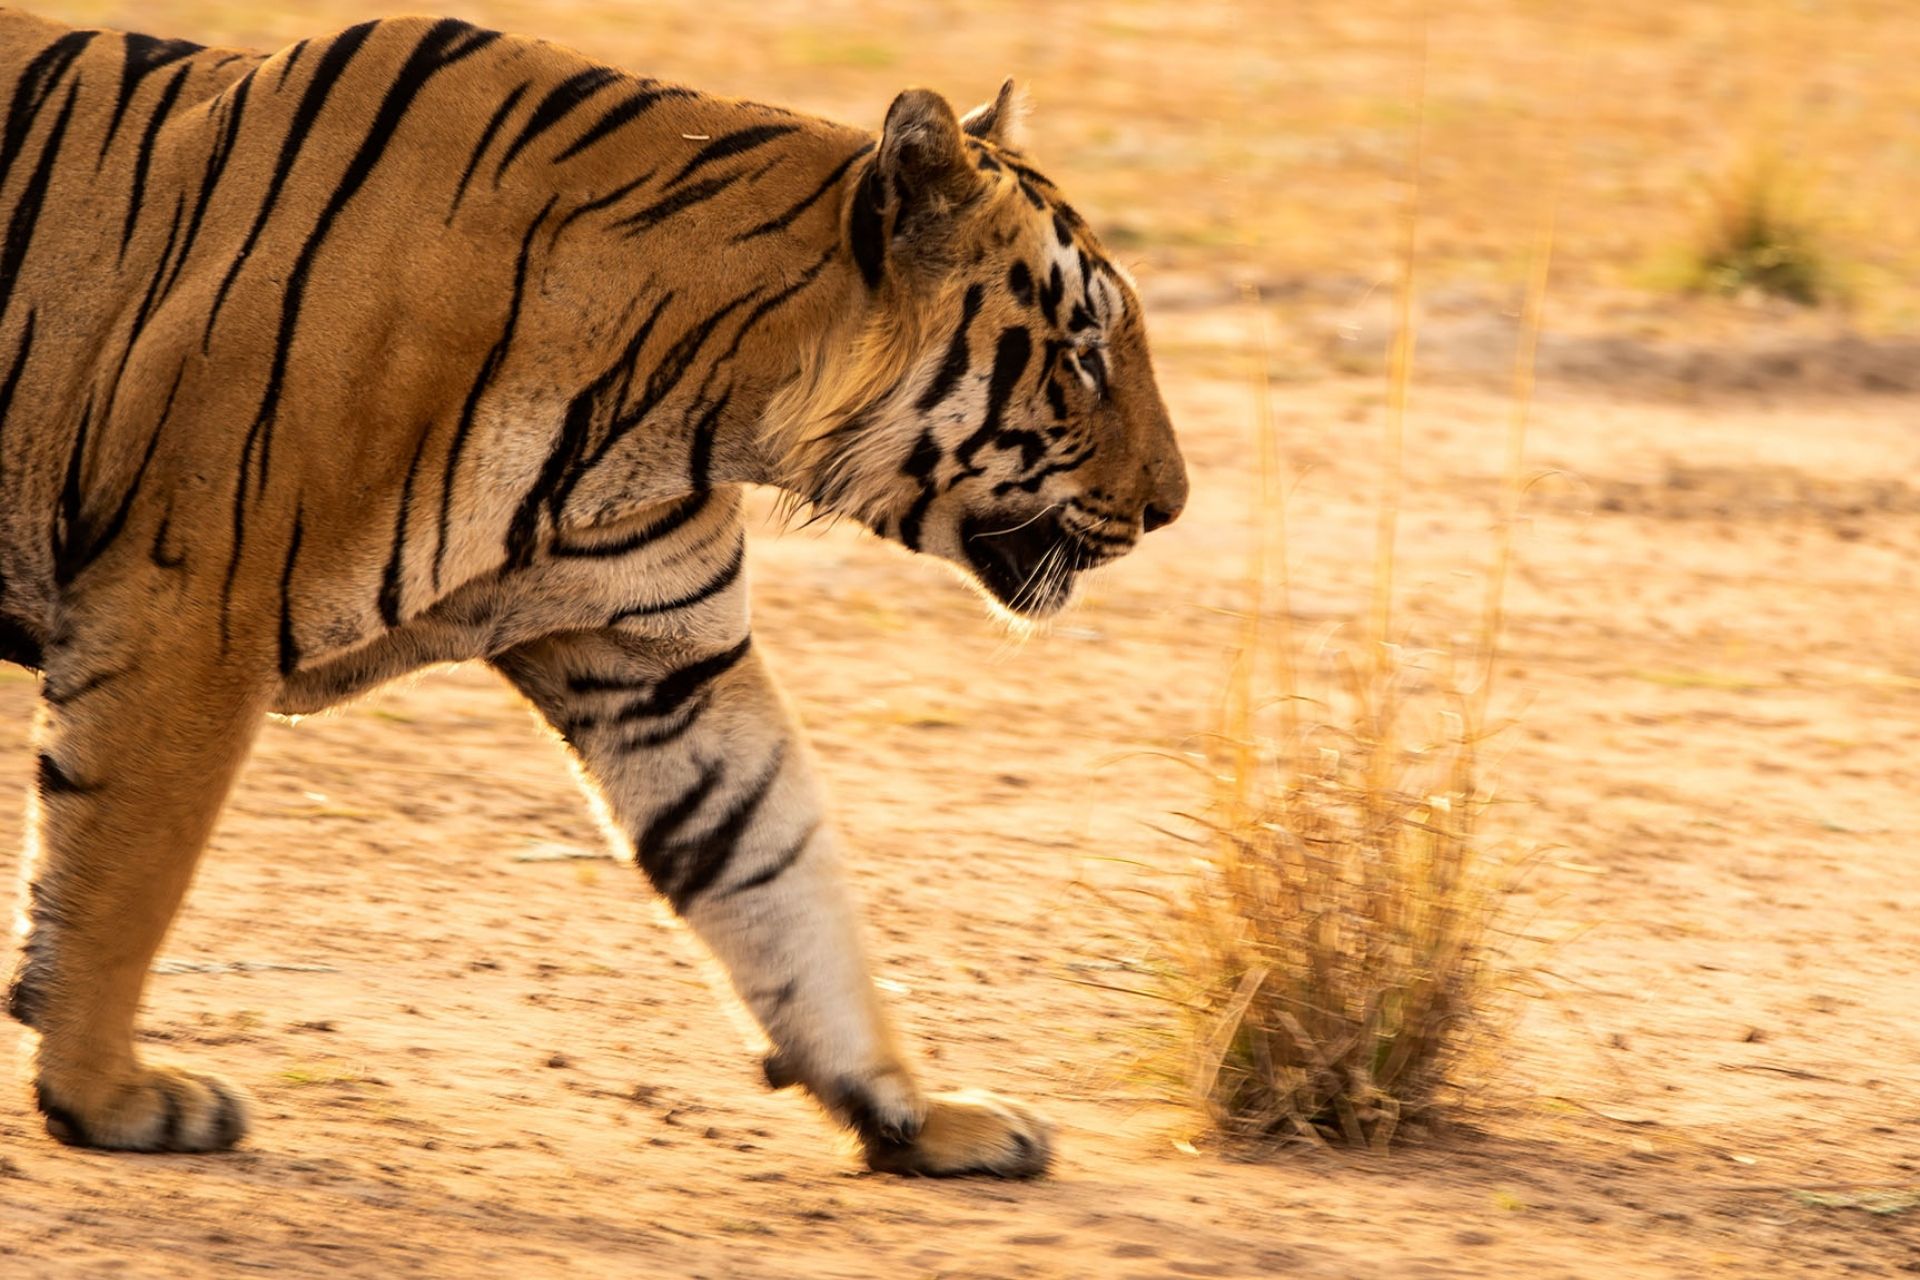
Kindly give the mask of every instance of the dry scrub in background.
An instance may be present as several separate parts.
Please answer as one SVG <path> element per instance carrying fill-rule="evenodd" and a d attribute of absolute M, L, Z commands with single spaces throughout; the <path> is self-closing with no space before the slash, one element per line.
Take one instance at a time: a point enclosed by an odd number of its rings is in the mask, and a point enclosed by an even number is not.
<path fill-rule="evenodd" d="M 1371 615 L 1357 643 L 1302 643 L 1291 622 L 1283 456 L 1270 407 L 1271 342 L 1263 313 L 1256 392 L 1262 485 L 1243 646 L 1232 670 L 1208 761 L 1213 803 L 1203 823 L 1209 852 L 1175 906 L 1173 940 L 1161 974 L 1183 1014 L 1181 1084 L 1219 1134 L 1239 1139 L 1329 1141 L 1380 1149 L 1443 1099 L 1467 1050 L 1488 1031 L 1488 999 L 1500 985 L 1501 958 L 1491 944 L 1507 860 L 1491 848 L 1482 824 L 1492 795 L 1479 760 L 1501 631 L 1537 345 L 1553 240 L 1553 198 L 1547 197 L 1530 267 L 1509 420 L 1505 506 L 1471 650 L 1419 649 L 1394 615 L 1394 564 L 1406 414 L 1416 333 L 1414 306 L 1424 124 L 1424 46 L 1400 243 L 1386 433 L 1382 443 Z"/>
<path fill-rule="evenodd" d="M 1758 148 L 1708 189 L 1708 205 L 1690 267 L 1688 284 L 1694 291 L 1736 296 L 1758 293 L 1809 306 L 1833 299 L 1838 293 L 1836 277 L 1823 252 L 1803 186 L 1776 152 Z"/>

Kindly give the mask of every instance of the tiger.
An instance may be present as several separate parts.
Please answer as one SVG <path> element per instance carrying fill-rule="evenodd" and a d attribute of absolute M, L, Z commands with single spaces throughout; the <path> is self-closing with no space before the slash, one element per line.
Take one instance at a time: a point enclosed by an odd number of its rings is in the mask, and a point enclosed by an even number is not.
<path fill-rule="evenodd" d="M 0 657 L 40 672 L 10 1015 L 24 1026 L 32 1100 L 52 1138 L 69 1145 L 154 1153 L 230 1149 L 250 1127 L 245 1093 L 209 1074 L 143 1059 L 132 1036 L 148 973 L 243 759 L 266 717 L 317 713 L 433 663 L 486 662 L 520 692 L 563 743 L 608 838 L 715 959 L 758 1029 L 766 1084 L 803 1089 L 881 1173 L 1034 1177 L 1049 1168 L 1055 1130 L 1029 1106 L 977 1090 L 923 1090 L 877 996 L 815 765 L 750 630 L 742 492 L 767 485 L 804 512 L 849 521 L 957 570 L 1014 627 L 1057 615 L 1087 572 L 1122 557 L 1186 505 L 1187 472 L 1153 371 L 1138 288 L 1022 146 L 1014 84 L 962 117 L 932 89 L 899 92 L 876 132 L 630 74 L 547 42 L 425 16 L 368 21 L 267 54 L 64 25 L 0 10 L 0 632 Z"/>

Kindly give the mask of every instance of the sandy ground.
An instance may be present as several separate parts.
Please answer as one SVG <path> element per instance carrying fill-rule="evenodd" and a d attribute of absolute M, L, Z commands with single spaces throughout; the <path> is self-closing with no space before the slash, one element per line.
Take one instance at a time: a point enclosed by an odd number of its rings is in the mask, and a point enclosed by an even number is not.
<path fill-rule="evenodd" d="M 0 1274 L 867 1276 L 1531 1276 L 1886 1275 L 1920 1270 L 1920 1210 L 1880 1214 L 1839 1203 L 1868 1191 L 1920 1191 L 1920 1029 L 1913 1020 L 1920 669 L 1915 660 L 1920 452 L 1913 399 L 1731 400 L 1680 407 L 1546 391 L 1531 440 L 1536 484 L 1514 589 L 1497 766 L 1517 830 L 1548 848 L 1513 907 L 1539 975 L 1517 1001 L 1504 1064 L 1451 1133 L 1387 1157 L 1304 1155 L 1251 1164 L 1175 1146 L 1188 1125 L 1125 1070 L 1165 1017 L 1155 1002 L 1116 993 L 1158 925 L 1124 888 L 1168 889 L 1191 851 L 1152 829 L 1201 801 L 1193 774 L 1165 760 L 1207 726 L 1234 631 L 1248 526 L 1250 388 L 1221 353 L 1170 368 L 1167 389 L 1192 458 L 1195 499 L 1187 517 L 1093 585 L 1085 605 L 1043 637 L 1010 642 L 941 571 L 849 530 L 758 537 L 752 555 L 759 630 L 811 730 L 849 838 L 881 973 L 931 1083 L 986 1086 L 1034 1100 L 1062 1124 L 1058 1174 L 1038 1184 L 902 1182 L 864 1175 L 804 1100 L 766 1093 L 691 941 L 650 905 L 632 869 L 589 857 L 599 846 L 560 751 L 506 686 L 479 668 L 434 673 L 337 714 L 267 728 L 151 986 L 146 1048 L 224 1072 L 258 1098 L 258 1134 L 237 1155 L 155 1158 L 68 1152 L 46 1139 L 19 1088 L 0 1091 Z M 1409 615 L 1441 637 L 1475 598 L 1496 510 L 1504 399 L 1490 391 L 1433 386 L 1415 399 L 1401 569 Z M 1370 379 L 1284 387 L 1275 402 L 1304 481 L 1292 505 L 1298 612 L 1306 626 L 1342 627 L 1363 607 L 1382 396 Z M 0 784 L 23 790 L 34 681 L 18 673 L 0 687 Z M 1169 347 L 1198 351 L 1236 316 L 1172 311 L 1161 322 Z M 0 874 L 11 878 L 20 819 L 0 816 Z"/>
<path fill-rule="evenodd" d="M 803 1099 L 767 1093 L 696 949 L 648 901 L 636 872 L 604 859 L 559 747 L 486 671 L 438 672 L 335 715 L 267 728 L 151 987 L 146 1050 L 220 1071 L 257 1097 L 257 1133 L 241 1153 L 205 1158 L 109 1156 L 54 1147 L 18 1086 L 0 1088 L 0 1276 L 183 1275 L 910 1277 L 1887 1276 L 1920 1271 L 1920 929 L 1920 487 L 1920 223 L 1913 219 L 1916 24 L 1890 1 L 1619 0 L 1603 7 L 1492 0 L 1432 6 L 1422 379 L 1414 400 L 1402 542 L 1403 614 L 1429 644 L 1468 629 L 1497 513 L 1506 403 L 1494 389 L 1552 154 L 1569 156 L 1544 391 L 1531 440 L 1532 486 L 1496 711 L 1515 719 L 1492 753 L 1514 834 L 1544 849 L 1509 915 L 1534 976 L 1516 991 L 1500 1062 L 1447 1135 L 1386 1157 L 1314 1154 L 1255 1164 L 1175 1146 L 1192 1128 L 1127 1069 L 1168 1023 L 1162 1005 L 1120 993 L 1162 929 L 1148 895 L 1173 889 L 1193 850 L 1157 832 L 1205 798 L 1178 756 L 1208 727 L 1236 630 L 1254 484 L 1241 280 L 1276 300 L 1275 406 L 1303 481 L 1292 505 L 1295 606 L 1304 630 L 1351 633 L 1370 566 L 1390 257 L 1408 137 L 1413 6 L 1332 0 L 1140 0 L 1094 7 L 1029 0 L 471 0 L 465 17 L 551 36 L 640 71 L 868 121 L 908 82 L 981 97 L 1009 70 L 1034 84 L 1039 154 L 1148 284 L 1164 383 L 1193 464 L 1194 504 L 1043 637 L 1010 642 L 941 570 L 847 530 L 757 537 L 752 559 L 760 636 L 811 728 L 853 855 L 879 967 L 931 1085 L 979 1085 L 1032 1099 L 1062 1124 L 1057 1175 L 1030 1185 L 870 1178 Z M 1800 163 L 1860 286 L 1851 313 L 1677 302 L 1648 266 L 1690 236 L 1704 180 L 1758 136 Z M 344 0 L 272 7 L 201 0 L 45 0 L 48 15 L 269 47 L 396 6 Z M 26 789 L 33 678 L 0 669 L 0 791 Z M 12 881 L 20 816 L 0 807 L 0 881 Z"/>

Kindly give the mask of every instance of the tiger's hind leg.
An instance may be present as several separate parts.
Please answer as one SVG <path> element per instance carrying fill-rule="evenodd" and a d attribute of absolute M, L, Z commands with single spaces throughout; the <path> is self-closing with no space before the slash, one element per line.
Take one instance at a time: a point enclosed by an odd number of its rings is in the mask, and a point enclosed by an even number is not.
<path fill-rule="evenodd" d="M 210 1151 L 232 1146 L 246 1131 L 245 1107 L 235 1091 L 209 1076 L 142 1062 L 133 1047 L 133 1027 L 149 967 L 188 885 L 196 861 L 261 717 L 261 687 L 208 650 L 218 640 L 146 618 L 155 630 L 109 659 L 96 647 L 68 642 L 49 653 L 35 737 L 39 770 L 29 806 L 24 956 L 11 990 L 8 1011 L 38 1034 L 33 1059 L 35 1098 L 51 1135 L 72 1145 L 143 1151 Z"/>
<path fill-rule="evenodd" d="M 735 990 L 773 1043 L 765 1074 L 774 1087 L 802 1085 L 860 1138 L 870 1168 L 896 1173 L 1032 1176 L 1050 1162 L 1049 1127 L 1024 1107 L 981 1092 L 923 1095 L 896 1047 L 867 968 L 852 903 L 805 749 L 769 676 L 744 636 L 735 644 L 670 646 L 609 630 L 552 637 L 511 651 L 497 663 L 574 747 L 642 871 L 724 965 Z"/>

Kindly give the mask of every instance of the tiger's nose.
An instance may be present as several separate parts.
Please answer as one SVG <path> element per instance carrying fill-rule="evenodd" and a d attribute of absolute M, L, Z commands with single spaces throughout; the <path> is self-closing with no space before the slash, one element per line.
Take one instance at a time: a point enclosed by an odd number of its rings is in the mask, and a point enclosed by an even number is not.
<path fill-rule="evenodd" d="M 1142 524 L 1144 532 L 1152 532 L 1168 525 L 1178 518 L 1187 503 L 1188 483 L 1183 463 L 1176 454 L 1171 464 L 1160 469 L 1142 511 Z"/>

